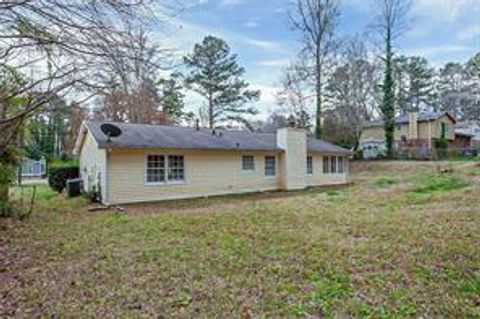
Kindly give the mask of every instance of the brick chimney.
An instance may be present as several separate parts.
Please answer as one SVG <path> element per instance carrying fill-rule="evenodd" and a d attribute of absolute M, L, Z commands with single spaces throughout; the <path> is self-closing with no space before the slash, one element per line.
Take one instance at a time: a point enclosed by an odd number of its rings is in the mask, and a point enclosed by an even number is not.
<path fill-rule="evenodd" d="M 409 126 L 408 133 L 408 139 L 417 139 L 418 137 L 418 116 L 416 112 L 409 112 L 408 115 Z"/>
<path fill-rule="evenodd" d="M 284 189 L 289 190 L 302 189 L 306 187 L 306 171 L 307 149 L 307 142 L 306 131 L 302 129 L 297 129 L 289 127 L 278 129 L 276 134 L 277 146 L 285 151 L 281 156 L 280 164 L 281 180 Z"/>

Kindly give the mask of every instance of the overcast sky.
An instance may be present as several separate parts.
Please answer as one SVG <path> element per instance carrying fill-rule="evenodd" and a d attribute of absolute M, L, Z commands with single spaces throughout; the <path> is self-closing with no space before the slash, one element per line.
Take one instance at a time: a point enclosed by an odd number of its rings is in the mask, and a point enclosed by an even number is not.
<path fill-rule="evenodd" d="M 291 0 L 199 0 L 200 4 L 176 17 L 172 23 L 171 42 L 181 51 L 190 51 L 195 43 L 199 42 L 208 34 L 221 37 L 228 42 L 234 53 L 238 54 L 240 64 L 246 68 L 246 78 L 253 87 L 262 90 L 262 98 L 258 106 L 263 116 L 275 108 L 274 93 L 279 87 L 278 78 L 282 68 L 297 54 L 300 44 L 298 35 L 289 29 L 287 12 L 290 7 Z M 403 54 L 426 56 L 434 66 L 440 66 L 449 60 L 463 62 L 480 50 L 480 0 L 413 0 L 411 30 L 397 42 L 397 51 Z M 346 37 L 365 32 L 372 19 L 374 10 L 372 0 L 343 0 L 341 21 L 338 32 L 340 36 Z M 189 94 L 187 109 L 194 110 L 198 108 L 200 101 Z"/>

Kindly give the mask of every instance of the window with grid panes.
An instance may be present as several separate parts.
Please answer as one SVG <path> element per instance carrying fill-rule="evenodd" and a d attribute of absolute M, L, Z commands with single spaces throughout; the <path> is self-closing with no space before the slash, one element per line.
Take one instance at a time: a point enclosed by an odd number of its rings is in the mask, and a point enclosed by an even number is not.
<path fill-rule="evenodd" d="M 345 166 L 344 161 L 345 161 L 344 157 L 338 157 L 338 173 L 344 173 L 345 169 Z"/>
<path fill-rule="evenodd" d="M 327 156 L 323 156 L 323 172 L 324 174 L 328 174 L 329 172 L 329 157 Z"/>
<path fill-rule="evenodd" d="M 184 181 L 185 177 L 184 168 L 184 157 L 179 155 L 172 155 L 168 156 L 168 181 L 174 182 L 183 181 Z"/>
<path fill-rule="evenodd" d="M 265 159 L 265 176 L 275 176 L 276 169 L 275 164 L 275 157 L 273 156 L 266 156 Z"/>
<path fill-rule="evenodd" d="M 148 155 L 147 157 L 146 174 L 146 179 L 147 183 L 161 183 L 165 182 L 165 157 L 162 155 Z"/>
<path fill-rule="evenodd" d="M 331 157 L 330 158 L 331 165 L 330 172 L 333 174 L 337 173 L 337 157 L 335 156 L 333 156 Z"/>
<path fill-rule="evenodd" d="M 313 175 L 313 157 L 311 156 L 307 156 L 307 175 Z"/>
<path fill-rule="evenodd" d="M 242 170 L 247 171 L 251 171 L 255 170 L 254 157 L 255 156 L 242 156 Z"/>

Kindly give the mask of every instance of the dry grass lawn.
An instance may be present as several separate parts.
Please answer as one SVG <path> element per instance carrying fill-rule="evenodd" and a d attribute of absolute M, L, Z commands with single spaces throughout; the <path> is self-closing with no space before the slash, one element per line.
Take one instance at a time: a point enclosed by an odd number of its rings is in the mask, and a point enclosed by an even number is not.
<path fill-rule="evenodd" d="M 228 197 L 129 207 L 126 213 L 104 212 L 87 212 L 84 199 L 69 200 L 43 189 L 37 209 L 27 221 L 0 220 L 0 314 L 6 317 L 44 318 L 87 317 L 104 318 L 358 318 L 480 318 L 480 169 L 474 162 L 453 162 L 453 175 L 437 174 L 436 163 L 414 162 L 354 163 L 354 185 L 349 188 L 325 191 L 311 190 L 298 193 Z"/>

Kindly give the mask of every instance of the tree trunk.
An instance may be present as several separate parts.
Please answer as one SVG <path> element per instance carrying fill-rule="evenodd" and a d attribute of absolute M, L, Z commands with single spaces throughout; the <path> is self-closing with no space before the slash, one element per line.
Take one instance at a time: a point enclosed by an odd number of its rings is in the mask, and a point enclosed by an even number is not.
<path fill-rule="evenodd" d="M 387 150 L 387 155 L 389 158 L 393 158 L 394 152 L 393 153 L 394 141 L 394 131 L 395 125 L 394 121 L 395 113 L 395 104 L 394 81 L 393 76 L 392 61 L 393 55 L 391 41 L 391 30 L 389 29 L 387 30 L 386 41 L 385 76 L 383 84 L 383 93 L 384 93 L 382 110 L 384 122 L 384 126 Z"/>
<path fill-rule="evenodd" d="M 315 119 L 316 123 L 315 128 L 315 137 L 319 140 L 322 136 L 323 131 L 322 124 L 322 70 L 321 59 L 319 50 L 317 50 L 316 63 L 316 114 Z"/>
<path fill-rule="evenodd" d="M 213 107 L 213 100 L 212 95 L 210 92 L 208 99 L 208 108 L 209 124 L 209 128 L 212 129 L 214 128 Z"/>
<path fill-rule="evenodd" d="M 2 184 L 0 184 L 0 210 L 2 210 L 4 206 L 4 204 L 8 203 L 9 198 L 8 189 L 9 191 L 8 185 Z"/>

